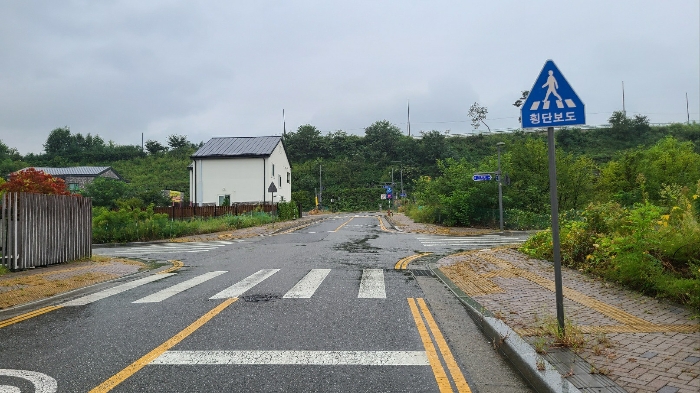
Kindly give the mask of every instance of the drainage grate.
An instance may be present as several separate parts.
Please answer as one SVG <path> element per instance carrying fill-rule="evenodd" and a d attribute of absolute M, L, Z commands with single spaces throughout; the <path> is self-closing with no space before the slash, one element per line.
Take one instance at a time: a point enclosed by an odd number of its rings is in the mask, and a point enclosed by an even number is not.
<path fill-rule="evenodd" d="M 420 276 L 435 277 L 435 276 L 432 272 L 432 271 L 424 269 L 412 269 L 411 272 L 412 272 L 414 276 Z"/>

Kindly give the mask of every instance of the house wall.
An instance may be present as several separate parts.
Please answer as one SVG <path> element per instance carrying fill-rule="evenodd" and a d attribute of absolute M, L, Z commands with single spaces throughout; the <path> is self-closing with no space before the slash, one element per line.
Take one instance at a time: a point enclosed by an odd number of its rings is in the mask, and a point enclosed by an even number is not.
<path fill-rule="evenodd" d="M 291 201 L 291 168 L 284 149 L 282 143 L 279 143 L 270 156 L 266 161 L 266 179 L 265 183 L 266 201 L 272 201 L 272 194 L 266 192 L 271 182 L 274 182 L 277 189 L 277 191 L 274 195 L 274 202 L 280 202 L 284 197 L 284 201 Z M 290 174 L 289 179 L 289 183 L 287 183 L 287 174 Z M 273 173 L 273 164 L 274 166 L 274 176 Z"/>
<path fill-rule="evenodd" d="M 213 203 L 219 205 L 219 195 L 230 195 L 231 202 L 246 202 L 261 201 L 263 197 L 263 158 L 221 158 L 215 159 L 194 160 L 194 177 L 196 177 L 196 191 L 197 197 L 196 202 L 200 205 Z M 194 190 L 190 190 L 193 196 Z"/>
<path fill-rule="evenodd" d="M 269 157 L 247 158 L 242 157 L 230 158 L 206 158 L 193 161 L 193 168 L 190 174 L 190 200 L 198 205 L 219 204 L 220 196 L 230 195 L 230 203 L 241 202 L 273 202 L 273 194 L 266 191 L 273 181 L 278 191 L 274 195 L 274 202 L 280 202 L 283 196 L 285 201 L 291 201 L 291 168 L 282 144 L 280 142 Z"/>
<path fill-rule="evenodd" d="M 66 175 L 62 176 L 57 176 L 63 178 L 67 186 L 73 184 L 77 185 L 76 189 L 84 189 L 86 185 L 94 181 L 97 176 L 91 176 L 83 175 L 77 176 Z M 117 174 L 112 170 L 110 169 L 99 175 L 99 177 L 111 178 L 112 179 L 121 180 Z"/>

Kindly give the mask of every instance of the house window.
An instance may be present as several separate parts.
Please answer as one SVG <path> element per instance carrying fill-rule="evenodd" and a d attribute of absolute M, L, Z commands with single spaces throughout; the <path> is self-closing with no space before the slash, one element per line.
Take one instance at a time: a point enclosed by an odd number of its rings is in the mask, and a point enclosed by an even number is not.
<path fill-rule="evenodd" d="M 279 188 L 281 188 L 282 180 L 282 178 L 280 174 L 278 177 L 278 182 Z"/>
<path fill-rule="evenodd" d="M 273 178 L 275 174 L 275 166 L 276 165 L 272 164 L 272 174 Z"/>
<path fill-rule="evenodd" d="M 80 188 L 79 184 L 77 183 L 68 183 L 68 190 L 71 192 L 77 192 Z"/>
<path fill-rule="evenodd" d="M 287 183 L 290 184 L 291 182 L 291 173 L 289 172 L 287 172 Z"/>
<path fill-rule="evenodd" d="M 229 206 L 231 205 L 230 198 L 230 194 L 227 194 L 223 195 L 219 195 L 218 198 L 218 206 Z"/>

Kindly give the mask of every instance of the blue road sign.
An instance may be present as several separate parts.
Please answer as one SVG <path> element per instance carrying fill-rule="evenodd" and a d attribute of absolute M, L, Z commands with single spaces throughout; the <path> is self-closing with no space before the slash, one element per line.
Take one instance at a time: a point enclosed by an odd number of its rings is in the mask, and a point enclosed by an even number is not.
<path fill-rule="evenodd" d="M 489 174 L 476 174 L 474 175 L 473 176 L 473 181 L 488 181 L 492 180 L 492 176 Z"/>
<path fill-rule="evenodd" d="M 522 128 L 556 127 L 585 124 L 585 112 L 584 105 L 552 60 L 547 60 L 543 67 L 521 109 L 521 116 Z"/>
<path fill-rule="evenodd" d="M 386 195 L 387 199 L 392 199 L 392 195 L 391 193 L 387 193 Z"/>

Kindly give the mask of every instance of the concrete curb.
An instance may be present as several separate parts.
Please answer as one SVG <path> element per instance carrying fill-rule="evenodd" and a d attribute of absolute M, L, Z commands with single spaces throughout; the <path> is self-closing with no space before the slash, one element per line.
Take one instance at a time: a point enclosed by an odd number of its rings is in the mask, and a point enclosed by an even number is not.
<path fill-rule="evenodd" d="M 556 368 L 541 356 L 513 330 L 473 299 L 467 295 L 439 270 L 436 264 L 430 263 L 429 268 L 453 293 L 466 308 L 470 316 L 498 351 L 504 355 L 536 391 L 552 393 L 576 393 L 580 391 L 562 376 Z"/>

